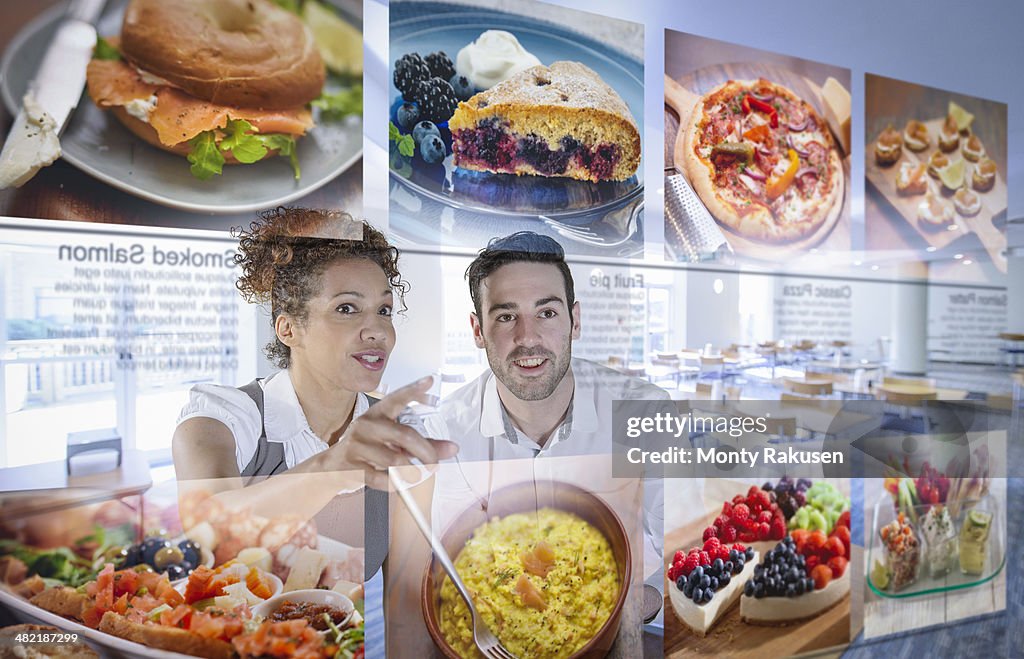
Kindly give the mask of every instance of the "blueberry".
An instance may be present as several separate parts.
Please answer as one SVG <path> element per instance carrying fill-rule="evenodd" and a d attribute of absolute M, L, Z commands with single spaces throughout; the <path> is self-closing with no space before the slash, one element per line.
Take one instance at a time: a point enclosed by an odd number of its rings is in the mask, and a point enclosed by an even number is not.
<path fill-rule="evenodd" d="M 723 570 L 723 574 L 730 574 L 734 573 L 735 563 L 731 560 L 724 563 Z"/>
<path fill-rule="evenodd" d="M 795 560 L 796 560 L 796 565 L 801 568 L 804 568 L 806 565 L 806 558 L 802 555 L 798 555 Z"/>
<path fill-rule="evenodd" d="M 728 585 L 731 581 L 731 575 L 725 571 L 719 579 L 719 584 L 723 587 Z"/>
<path fill-rule="evenodd" d="M 686 577 L 681 574 L 676 580 L 676 585 L 679 590 L 683 590 L 685 592 L 684 586 L 688 583 Z"/>
<path fill-rule="evenodd" d="M 444 143 L 438 135 L 431 135 L 426 137 L 420 145 L 420 152 L 423 159 L 426 163 L 434 164 L 443 161 L 447 154 L 446 147 Z"/>
<path fill-rule="evenodd" d="M 773 491 L 773 487 L 770 481 L 766 481 L 762 486 L 762 490 L 767 491 Z"/>
<path fill-rule="evenodd" d="M 706 588 L 710 586 L 711 582 L 711 577 L 705 574 L 700 578 L 699 585 L 702 588 Z"/>
<path fill-rule="evenodd" d="M 755 584 L 754 595 L 755 598 L 763 598 L 766 594 L 765 590 L 765 586 L 763 582 L 758 582 Z"/>
<path fill-rule="evenodd" d="M 760 578 L 764 575 L 765 569 L 764 565 L 756 565 L 754 569 L 754 574 L 753 572 L 755 578 Z"/>
<path fill-rule="evenodd" d="M 743 570 L 745 563 L 744 559 L 742 558 L 741 558 L 736 561 L 735 566 L 735 571 L 738 572 Z"/>
<path fill-rule="evenodd" d="M 797 590 L 795 584 L 789 584 L 786 588 L 786 596 L 791 598 L 798 596 Z"/>
<path fill-rule="evenodd" d="M 719 578 L 717 577 L 711 577 L 710 580 L 710 588 L 714 590 L 717 590 L 719 586 L 720 582 Z"/>
<path fill-rule="evenodd" d="M 456 73 L 449 81 L 457 97 L 461 101 L 466 101 L 473 96 L 474 89 L 466 77 Z"/>
<path fill-rule="evenodd" d="M 403 130 L 408 131 L 412 130 L 420 118 L 420 111 L 417 105 L 406 102 L 401 105 L 397 111 L 397 117 L 399 125 Z"/>
<path fill-rule="evenodd" d="M 752 580 L 748 580 L 744 586 L 744 595 L 749 596 L 753 596 L 755 589 L 755 582 Z"/>
<path fill-rule="evenodd" d="M 720 558 L 716 558 L 712 564 L 712 568 L 716 573 L 720 573 L 724 567 L 724 561 Z"/>
<path fill-rule="evenodd" d="M 704 602 L 710 602 L 713 598 L 715 591 L 712 587 L 704 591 Z"/>
<path fill-rule="evenodd" d="M 694 586 L 688 582 L 685 582 L 682 588 L 683 595 L 688 598 L 692 597 Z"/>
<path fill-rule="evenodd" d="M 749 547 L 746 549 L 745 556 L 745 560 L 748 561 L 752 561 L 754 558 L 754 552 L 753 548 Z"/>
<path fill-rule="evenodd" d="M 815 581 L 811 578 L 807 578 L 805 586 L 805 592 L 812 592 L 815 588 Z"/>
<path fill-rule="evenodd" d="M 806 585 L 805 580 L 801 579 L 796 582 L 795 586 L 796 594 L 801 595 L 805 593 L 806 589 Z"/>
<path fill-rule="evenodd" d="M 734 561 L 739 557 L 739 552 L 735 549 L 730 549 L 729 554 L 729 560 Z"/>
<path fill-rule="evenodd" d="M 692 598 L 694 602 L 699 604 L 703 601 L 704 595 L 703 590 L 699 587 L 693 589 Z"/>
<path fill-rule="evenodd" d="M 440 136 L 440 131 L 434 123 L 429 121 L 420 121 L 413 129 L 413 137 L 416 145 L 420 145 L 427 136 L 432 134 L 435 135 Z"/>
<path fill-rule="evenodd" d="M 698 580 L 703 576 L 705 571 L 703 566 L 697 566 L 691 573 L 691 578 L 694 574 Z"/>

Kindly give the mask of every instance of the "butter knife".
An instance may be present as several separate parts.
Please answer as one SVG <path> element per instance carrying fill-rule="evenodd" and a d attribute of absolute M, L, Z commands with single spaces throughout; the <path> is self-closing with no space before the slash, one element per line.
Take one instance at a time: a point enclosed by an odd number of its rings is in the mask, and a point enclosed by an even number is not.
<path fill-rule="evenodd" d="M 24 97 L 22 107 L 16 116 L 0 153 L 0 189 L 19 187 L 32 178 L 41 168 L 53 163 L 61 154 L 59 136 L 80 99 L 86 80 L 86 70 L 98 37 L 94 24 L 106 0 L 72 0 L 65 14 L 58 25 L 37 72 Z"/>

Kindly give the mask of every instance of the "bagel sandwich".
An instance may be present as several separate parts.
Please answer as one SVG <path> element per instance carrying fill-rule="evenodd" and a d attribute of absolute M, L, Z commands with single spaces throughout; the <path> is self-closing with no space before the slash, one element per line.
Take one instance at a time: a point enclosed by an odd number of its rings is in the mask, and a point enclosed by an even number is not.
<path fill-rule="evenodd" d="M 108 110 L 133 133 L 155 147 L 187 157 L 193 175 L 204 180 L 221 173 L 224 164 L 249 164 L 277 155 L 289 158 L 297 179 L 300 175 L 295 142 L 315 125 L 310 104 L 322 94 L 326 70 L 309 28 L 296 16 L 268 0 L 131 0 L 126 8 L 120 39 L 101 40 L 87 69 L 87 92 L 99 108 Z"/>

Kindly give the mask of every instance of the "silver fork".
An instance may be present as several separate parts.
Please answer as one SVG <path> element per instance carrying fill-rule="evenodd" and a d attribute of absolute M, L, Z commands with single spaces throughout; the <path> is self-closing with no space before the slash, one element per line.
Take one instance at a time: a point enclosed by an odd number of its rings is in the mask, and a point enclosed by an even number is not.
<path fill-rule="evenodd" d="M 474 642 L 482 654 L 489 659 L 517 659 L 515 655 L 509 652 L 494 635 L 477 612 L 468 590 L 459 576 L 450 557 L 440 540 L 424 517 L 417 504 L 407 489 L 406 483 L 398 474 L 398 470 L 392 467 L 389 471 L 389 478 L 421 532 L 428 541 L 436 557 L 453 583 L 456 589 L 465 602 L 472 616 Z"/>
<path fill-rule="evenodd" d="M 543 221 L 555 231 L 564 237 L 593 246 L 602 247 L 617 247 L 629 243 L 638 230 L 640 222 L 639 217 L 644 205 L 641 201 L 608 213 L 588 226 L 574 226 L 551 217 L 543 216 Z M 642 251 L 643 245 L 638 248 Z"/>

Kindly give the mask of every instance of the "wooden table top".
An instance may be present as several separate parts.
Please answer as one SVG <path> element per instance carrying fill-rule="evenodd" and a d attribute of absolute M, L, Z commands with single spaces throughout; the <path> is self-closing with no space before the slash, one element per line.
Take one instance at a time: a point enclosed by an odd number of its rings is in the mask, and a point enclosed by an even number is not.
<path fill-rule="evenodd" d="M 1006 341 L 1017 342 L 1024 342 L 1024 334 L 1018 333 L 1012 333 L 1004 332 L 999 334 L 999 338 Z"/>
<path fill-rule="evenodd" d="M 969 391 L 951 388 L 931 387 L 924 385 L 894 384 L 883 384 L 869 388 L 866 384 L 856 388 L 852 383 L 835 383 L 833 389 L 838 392 L 866 396 L 875 397 L 880 389 L 892 393 L 913 395 L 935 393 L 938 400 L 948 400 L 952 401 L 963 400 L 969 395 Z"/>
<path fill-rule="evenodd" d="M 816 369 L 826 369 L 837 370 L 845 372 L 853 372 L 860 368 L 866 371 L 877 370 L 881 368 L 882 364 L 875 362 L 854 362 L 846 361 L 842 362 L 838 365 L 832 360 L 813 360 L 809 362 L 809 366 Z"/>

